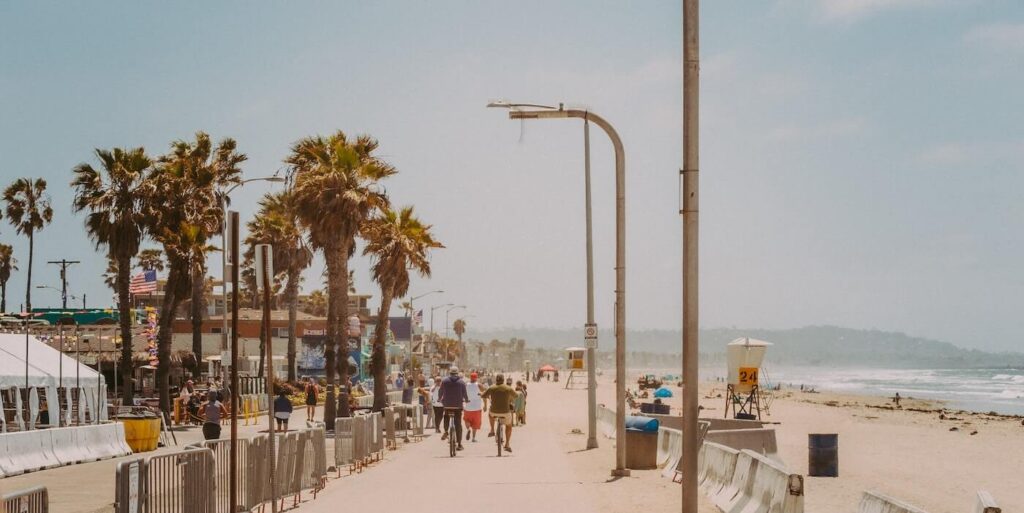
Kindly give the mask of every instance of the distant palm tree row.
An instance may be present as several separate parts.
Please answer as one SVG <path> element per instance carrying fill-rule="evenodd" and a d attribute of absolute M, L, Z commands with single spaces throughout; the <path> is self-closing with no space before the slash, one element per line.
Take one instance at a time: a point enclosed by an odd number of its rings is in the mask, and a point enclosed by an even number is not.
<path fill-rule="evenodd" d="M 379 143 L 369 136 L 350 137 L 340 131 L 331 135 L 304 138 L 295 143 L 284 161 L 289 170 L 287 189 L 261 198 L 258 213 L 249 223 L 244 257 L 251 267 L 254 244 L 272 244 L 275 277 L 284 280 L 284 299 L 289 309 L 288 380 L 295 380 L 297 301 L 302 271 L 311 265 L 315 251 L 323 254 L 326 265 L 326 298 L 317 293 L 311 302 L 327 316 L 326 374 L 328 395 L 325 420 L 330 427 L 336 415 L 348 416 L 347 401 L 337 401 L 335 383 L 348 383 L 346 330 L 348 297 L 352 278 L 348 266 L 358 238 L 366 240 L 364 253 L 373 259 L 372 276 L 382 289 L 371 362 L 375 383 L 375 409 L 385 406 L 386 326 L 391 303 L 409 293 L 410 270 L 430 276 L 429 251 L 442 246 L 409 206 L 394 210 L 381 182 L 398 171 L 375 154 Z M 201 319 L 209 253 L 216 249 L 210 244 L 224 222 L 221 206 L 226 189 L 241 182 L 241 165 L 247 158 L 229 137 L 214 144 L 208 134 L 199 131 L 192 140 L 173 141 L 167 154 L 151 158 L 143 148 L 96 149 L 97 167 L 84 162 L 73 169 L 74 211 L 85 214 L 85 227 L 91 239 L 109 259 L 104 281 L 116 291 L 122 340 L 132 340 L 129 287 L 133 260 L 144 269 L 167 271 L 157 331 L 158 364 L 156 376 L 161 409 L 170 411 L 169 382 L 173 312 L 188 301 L 193 327 L 193 349 L 197 373 L 202 354 Z M 44 179 L 19 179 L 4 190 L 5 214 L 17 233 L 29 239 L 25 310 L 31 309 L 31 277 L 34 235 L 53 220 Z M 0 244 L 0 310 L 6 310 L 6 285 L 12 271 L 18 269 L 11 246 Z M 126 402 L 134 396 L 132 344 L 122 344 L 119 368 Z M 141 249 L 147 239 L 161 249 Z"/>

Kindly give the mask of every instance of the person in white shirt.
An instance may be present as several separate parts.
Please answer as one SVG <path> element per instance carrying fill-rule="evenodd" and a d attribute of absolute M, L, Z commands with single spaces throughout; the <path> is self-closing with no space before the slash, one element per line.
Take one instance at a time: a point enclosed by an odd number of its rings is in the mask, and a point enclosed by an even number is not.
<path fill-rule="evenodd" d="M 438 377 L 431 380 L 431 403 L 433 411 L 435 432 L 440 434 L 441 430 L 440 428 L 444 413 L 444 408 L 439 396 L 440 390 L 440 384 L 441 380 Z"/>
<path fill-rule="evenodd" d="M 478 375 L 475 371 L 470 374 L 470 381 L 466 383 L 466 390 L 469 402 L 464 405 L 463 410 L 463 418 L 466 429 L 466 440 L 476 442 L 476 435 L 481 426 L 482 420 L 483 400 L 480 396 L 485 389 L 482 384 L 478 382 Z"/>

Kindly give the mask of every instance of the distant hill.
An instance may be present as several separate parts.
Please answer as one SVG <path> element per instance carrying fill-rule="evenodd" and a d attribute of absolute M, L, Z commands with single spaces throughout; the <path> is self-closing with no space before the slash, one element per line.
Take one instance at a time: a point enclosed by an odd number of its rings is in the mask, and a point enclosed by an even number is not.
<path fill-rule="evenodd" d="M 726 343 L 740 337 L 756 338 L 772 342 L 770 357 L 774 364 L 793 365 L 820 364 L 835 366 L 864 366 L 894 368 L 935 368 L 1024 367 L 1024 353 L 994 353 L 960 348 L 950 343 L 907 335 L 903 333 L 872 330 L 861 330 L 831 326 L 811 326 L 801 328 L 781 330 L 720 328 L 701 330 L 701 353 L 717 360 L 716 354 L 723 354 Z M 528 347 L 559 348 L 582 344 L 582 330 L 539 328 L 506 328 L 486 331 L 475 331 L 470 334 L 473 339 L 487 341 L 492 339 L 507 340 L 512 337 L 526 339 Z M 627 340 L 630 352 L 641 352 L 677 354 L 681 352 L 681 335 L 679 331 L 663 330 L 628 331 Z M 601 351 L 610 350 L 614 343 L 614 334 L 609 330 L 600 330 Z"/>

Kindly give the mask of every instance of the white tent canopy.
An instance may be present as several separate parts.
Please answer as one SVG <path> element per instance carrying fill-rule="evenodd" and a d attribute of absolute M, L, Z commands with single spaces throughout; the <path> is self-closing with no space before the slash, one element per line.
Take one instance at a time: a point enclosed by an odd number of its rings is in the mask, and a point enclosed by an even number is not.
<path fill-rule="evenodd" d="M 74 387 L 76 383 L 76 365 L 78 376 L 78 382 L 82 388 L 94 388 L 104 383 L 103 378 L 97 371 L 83 364 L 79 364 L 72 358 L 49 346 L 30 334 L 28 338 L 28 387 L 44 388 L 53 387 Z M 26 386 L 26 341 L 25 334 L 0 334 L 0 389 L 15 387 L 22 388 Z"/>

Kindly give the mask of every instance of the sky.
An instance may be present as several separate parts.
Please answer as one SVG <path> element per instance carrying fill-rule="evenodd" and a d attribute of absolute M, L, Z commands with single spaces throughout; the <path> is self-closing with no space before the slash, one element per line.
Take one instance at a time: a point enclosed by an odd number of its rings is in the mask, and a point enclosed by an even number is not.
<path fill-rule="evenodd" d="M 69 270 L 69 292 L 96 307 L 113 303 L 101 277 L 106 261 L 85 235 L 82 216 L 71 213 L 71 168 L 82 162 L 95 163 L 93 148 L 143 146 L 154 156 L 199 130 L 238 140 L 247 179 L 276 173 L 294 140 L 337 130 L 379 138 L 381 155 L 401 171 L 384 184 L 395 205 L 411 205 L 447 247 L 432 254 L 433 278 L 413 280 L 412 292 L 445 291 L 416 301 L 417 310 L 445 303 L 464 304 L 468 330 L 512 326 L 581 327 L 585 320 L 583 133 L 580 120 L 511 121 L 504 111 L 484 108 L 493 99 L 588 108 L 613 123 L 625 143 L 627 184 L 627 326 L 631 329 L 677 329 L 681 324 L 681 221 L 678 211 L 678 172 L 682 158 L 681 2 L 562 1 L 302 2 L 0 2 L 0 182 L 35 176 L 47 179 L 56 219 L 37 236 L 33 284 L 60 285 L 54 259 L 82 260 Z M 1024 93 L 1024 4 L 1015 0 L 719 0 L 701 3 L 700 326 L 782 328 L 824 324 L 901 331 L 983 349 L 1022 350 L 1024 221 Z M 611 145 L 597 127 L 591 127 L 597 323 L 611 328 L 614 296 L 614 175 Z M 272 184 L 253 183 L 236 190 L 231 199 L 246 220 Z M 27 268 L 27 242 L 2 220 L 0 241 L 14 245 L 21 269 Z M 353 259 L 358 290 L 378 296 L 364 257 Z M 25 274 L 22 270 L 7 285 L 10 311 L 24 299 Z M 51 289 L 33 289 L 33 306 L 57 306 L 60 295 Z M 320 258 L 305 275 L 304 291 L 322 286 Z M 443 309 L 437 309 L 435 327 L 443 327 Z"/>

